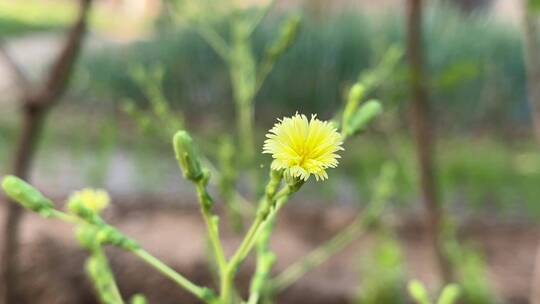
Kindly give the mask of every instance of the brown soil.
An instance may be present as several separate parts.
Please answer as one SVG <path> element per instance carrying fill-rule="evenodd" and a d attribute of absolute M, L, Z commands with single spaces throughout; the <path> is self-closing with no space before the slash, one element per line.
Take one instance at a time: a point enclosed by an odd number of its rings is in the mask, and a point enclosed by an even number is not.
<path fill-rule="evenodd" d="M 39 304 L 86 304 L 97 303 L 91 287 L 82 270 L 86 253 L 79 248 L 74 240 L 71 227 L 65 224 L 42 219 L 28 214 L 23 225 L 22 278 L 26 303 Z M 204 228 L 196 208 L 132 209 L 128 212 L 122 208 L 115 208 L 108 214 L 109 220 L 127 234 L 138 240 L 150 252 L 197 283 L 206 284 L 213 281 L 206 265 Z M 475 221 L 464 225 L 462 229 L 463 237 L 480 248 L 485 255 L 489 266 L 489 278 L 493 289 L 505 303 L 527 303 L 533 260 L 539 234 L 537 227 L 520 224 L 492 224 Z M 278 303 L 352 303 L 361 285 L 361 275 L 359 271 L 359 261 L 373 243 L 373 236 L 367 233 L 344 251 L 305 277 L 279 297 Z M 331 236 L 353 218 L 354 211 L 344 208 L 298 208 L 291 207 L 282 214 L 271 244 L 278 254 L 277 271 L 282 269 Z M 129 254 L 111 248 L 108 252 L 123 295 L 130 295 L 141 292 L 147 296 L 150 303 L 198 303 L 193 298 Z M 410 219 L 395 225 L 406 255 L 408 277 L 422 280 L 432 286 L 437 285 L 433 259 L 429 251 L 422 227 L 418 221 Z M 239 242 L 239 238 L 233 233 L 224 228 L 223 237 L 226 251 L 231 252 Z M 246 282 L 253 265 L 249 260 L 242 270 L 239 281 Z"/>

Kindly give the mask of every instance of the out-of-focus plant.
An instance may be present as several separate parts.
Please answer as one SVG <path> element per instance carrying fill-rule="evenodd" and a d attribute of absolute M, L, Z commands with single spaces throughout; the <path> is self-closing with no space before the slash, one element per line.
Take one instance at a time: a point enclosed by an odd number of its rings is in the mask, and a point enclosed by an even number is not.
<path fill-rule="evenodd" d="M 135 122 L 141 132 L 155 137 L 161 140 L 167 141 L 178 130 L 184 127 L 184 123 L 181 111 L 173 111 L 170 107 L 170 103 L 164 94 L 161 86 L 164 78 L 164 70 L 160 67 L 153 67 L 148 71 L 141 67 L 137 67 L 132 72 L 132 78 L 138 85 L 143 92 L 148 101 L 150 106 L 148 110 L 143 110 L 136 107 L 134 101 L 130 100 L 126 100 L 123 105 L 123 109 Z M 252 207 L 244 197 L 235 189 L 238 172 L 232 140 L 227 135 L 223 135 L 218 150 L 218 162 L 220 170 L 217 169 L 208 158 L 201 156 L 201 160 L 211 171 L 211 173 L 217 181 L 213 180 L 217 186 L 225 203 L 225 210 L 233 227 L 238 231 L 243 227 L 243 217 L 253 211 Z"/>
<path fill-rule="evenodd" d="M 86 264 L 87 273 L 93 282 L 100 299 L 104 303 L 124 303 L 117 286 L 103 250 L 104 246 L 111 245 L 132 253 L 205 303 L 218 303 L 225 304 L 242 302 L 234 281 L 240 267 L 251 252 L 257 247 L 257 266 L 250 290 L 249 303 L 260 303 L 262 290 L 267 290 L 269 282 L 267 276 L 276 257 L 267 246 L 277 214 L 294 193 L 298 191 L 311 177 L 321 181 L 328 178 L 327 170 L 338 166 L 339 153 L 347 136 L 339 132 L 331 122 L 321 121 L 314 115 L 309 119 L 304 115 L 297 114 L 281 119 L 269 132 L 263 148 L 263 153 L 271 154 L 273 161 L 269 171 L 269 181 L 261 198 L 251 224 L 239 246 L 229 258 L 225 256 L 219 234 L 219 218 L 213 211 L 214 201 L 207 189 L 210 178 L 210 171 L 201 161 L 201 154 L 195 146 L 191 137 L 186 131 L 178 131 L 173 138 L 173 146 L 178 164 L 185 178 L 194 184 L 200 205 L 201 214 L 207 227 L 208 238 L 219 279 L 219 292 L 195 284 L 157 259 L 145 250 L 136 242 L 105 222 L 100 213 L 109 203 L 109 196 L 103 191 L 88 189 L 76 193 L 69 198 L 66 212 L 55 209 L 53 202 L 45 197 L 37 190 L 22 180 L 14 176 L 6 176 L 2 182 L 2 188 L 9 197 L 27 209 L 47 218 L 53 218 L 75 224 L 78 241 L 90 254 Z M 373 221 L 381 212 L 381 204 L 375 204 L 364 220 Z M 324 247 L 324 253 L 322 257 L 340 247 L 343 240 L 338 240 Z M 357 222 L 340 237 L 346 241 L 352 235 L 356 235 Z M 364 120 L 362 125 L 345 121 L 341 125 L 355 126 L 350 132 L 357 133 L 355 128 L 361 129 L 371 120 Z M 385 195 L 389 190 L 382 186 L 378 195 Z M 138 296 L 132 302 L 145 302 L 144 297 Z M 317 265 L 319 256 L 312 265 Z M 359 106 L 357 111 L 361 111 L 363 107 Z M 375 118 L 376 112 L 369 117 Z"/>
<path fill-rule="evenodd" d="M 414 281 L 409 282 L 408 287 L 409 294 L 414 301 L 418 304 L 429 304 L 433 303 L 440 304 L 455 304 L 460 298 L 461 291 L 459 286 L 455 284 L 449 284 L 444 287 L 441 292 L 439 296 L 437 301 L 433 302 L 430 297 L 426 289 L 422 283 L 416 280 L 412 280 Z"/>
<path fill-rule="evenodd" d="M 486 304 L 494 302 L 494 298 L 487 279 L 486 265 L 484 259 L 480 253 L 471 246 L 466 244 L 460 244 L 457 237 L 455 223 L 448 218 L 446 218 L 443 231 L 444 249 L 456 274 L 456 280 L 459 284 L 461 288 L 461 297 L 465 303 L 478 304 Z"/>
<path fill-rule="evenodd" d="M 540 8 L 540 1 L 536 0 L 527 0 L 523 2 L 523 14 L 522 21 L 523 25 L 524 61 L 526 65 L 528 98 L 533 126 L 533 133 L 538 144 L 540 144 L 540 61 L 538 54 L 540 48 L 538 19 Z M 536 304 L 540 303 L 540 292 L 538 285 L 540 282 L 540 243 L 537 250 L 533 275 L 530 298 L 531 303 Z"/>
<path fill-rule="evenodd" d="M 282 25 L 276 40 L 269 44 L 260 63 L 256 62 L 251 40 L 253 33 L 272 6 L 273 0 L 253 15 L 250 10 L 240 7 L 235 2 L 187 1 L 183 0 L 177 1 L 167 1 L 174 22 L 188 21 L 226 64 L 230 76 L 236 112 L 237 136 L 240 149 L 235 153 L 228 153 L 231 143 L 229 139 L 221 141 L 218 155 L 219 167 L 223 172 L 218 179 L 219 189 L 226 204 L 226 210 L 232 225 L 238 229 L 242 227 L 242 210 L 251 210 L 245 205 L 246 200 L 234 190 L 239 176 L 242 170 L 248 168 L 251 172 L 250 180 L 253 184 L 255 190 L 259 186 L 257 169 L 255 165 L 254 122 L 254 99 L 278 59 L 290 46 L 296 38 L 300 23 L 299 17 L 295 15 L 291 17 Z M 174 117 L 163 117 L 171 111 L 166 111 L 166 102 L 161 90 L 154 86 L 149 88 L 145 85 L 143 77 L 137 77 L 139 85 L 143 88 L 159 121 L 158 128 L 164 123 L 173 130 L 179 130 L 178 126 L 174 125 Z M 214 27 L 216 18 L 231 15 L 230 33 L 231 41 L 227 42 Z M 138 112 L 133 103 L 129 103 L 126 110 L 139 121 L 139 125 L 146 129 L 152 128 L 151 118 Z M 159 78 L 152 82 L 163 80 Z"/>
<path fill-rule="evenodd" d="M 270 0 L 264 8 L 256 8 L 254 13 L 234 1 L 227 1 L 218 3 L 211 1 L 202 1 L 170 0 L 171 14 L 175 22 L 187 22 L 194 27 L 197 32 L 219 56 L 227 66 L 231 82 L 235 107 L 239 150 L 237 163 L 243 167 L 254 170 L 255 155 L 254 132 L 254 99 L 277 61 L 289 48 L 296 38 L 299 29 L 300 21 L 299 16 L 294 15 L 290 17 L 283 23 L 275 40 L 269 43 L 260 62 L 258 63 L 253 50 L 252 35 L 272 7 L 274 0 Z M 215 27 L 216 21 L 223 21 L 224 17 L 230 17 L 229 32 L 229 42 L 225 39 Z M 251 178 L 257 182 L 257 173 L 253 171 Z M 214 20 L 222 16 L 223 20 Z"/>
<path fill-rule="evenodd" d="M 42 133 L 44 124 L 51 110 L 66 91 L 76 61 L 79 56 L 86 30 L 88 18 L 93 4 L 93 0 L 79 0 L 78 5 L 77 15 L 72 25 L 65 35 L 65 41 L 55 57 L 47 74 L 41 82 L 34 84 L 11 56 L 9 52 L 5 49 L 2 41 L 0 41 L 0 56 L 4 59 L 12 72 L 20 93 L 19 101 L 21 128 L 13 151 L 12 174 L 25 179 L 29 176 L 33 161 Z M 19 227 L 22 211 L 19 205 L 10 201 L 6 211 L 6 219 L 3 225 L 1 267 L 0 271 L 1 287 L 0 301 L 6 303 L 16 303 L 20 302 L 18 286 L 18 272 Z"/>
<path fill-rule="evenodd" d="M 133 80 L 138 86 L 149 103 L 149 108 L 146 112 L 137 108 L 132 100 L 126 100 L 123 104 L 123 110 L 134 119 L 140 129 L 148 134 L 168 141 L 174 132 L 184 127 L 184 119 L 182 113 L 178 111 L 174 111 L 170 108 L 170 104 L 163 92 L 162 85 L 164 78 L 164 67 L 156 66 L 144 69 L 141 65 L 132 69 L 130 74 Z"/>
<path fill-rule="evenodd" d="M 362 265 L 361 271 L 362 277 L 360 293 L 358 303 L 365 304 L 394 303 L 392 304 L 406 303 L 404 296 L 404 289 L 406 280 L 403 265 L 403 257 L 401 249 L 395 237 L 390 232 L 381 232 L 378 236 L 376 245 Z"/>

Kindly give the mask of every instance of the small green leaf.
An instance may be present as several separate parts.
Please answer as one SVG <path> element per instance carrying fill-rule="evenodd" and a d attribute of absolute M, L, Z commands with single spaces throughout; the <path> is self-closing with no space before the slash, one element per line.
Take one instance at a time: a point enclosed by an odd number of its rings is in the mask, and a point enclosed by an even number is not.
<path fill-rule="evenodd" d="M 382 106 L 380 102 L 376 100 L 369 100 L 359 108 L 356 112 L 350 119 L 347 123 L 347 128 L 344 129 L 346 136 L 354 135 L 364 130 L 367 125 L 376 117 L 382 112 Z"/>
<path fill-rule="evenodd" d="M 204 177 L 203 171 L 200 164 L 199 157 L 194 146 L 193 141 L 190 135 L 185 131 L 181 130 L 176 133 L 173 138 L 173 145 L 177 161 L 183 173 L 184 177 L 192 181 L 198 181 Z"/>
<path fill-rule="evenodd" d="M 409 282 L 408 286 L 408 290 L 411 297 L 419 304 L 430 304 L 430 302 L 428 294 L 425 288 L 422 283 L 416 280 L 413 280 Z"/>
<path fill-rule="evenodd" d="M 437 300 L 437 304 L 452 304 L 456 303 L 460 295 L 460 289 L 458 285 L 456 284 L 449 284 L 442 291 L 438 301 Z"/>

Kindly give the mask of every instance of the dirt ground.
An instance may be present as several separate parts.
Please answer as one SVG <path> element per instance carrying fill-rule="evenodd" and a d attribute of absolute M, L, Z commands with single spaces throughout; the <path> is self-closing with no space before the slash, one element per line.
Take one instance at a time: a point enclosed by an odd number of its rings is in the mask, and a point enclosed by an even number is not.
<path fill-rule="evenodd" d="M 82 270 L 86 254 L 75 244 L 71 226 L 62 223 L 44 220 L 28 213 L 25 219 L 22 231 L 22 279 L 26 304 L 84 304 L 97 303 L 91 287 Z M 206 265 L 204 226 L 195 207 L 129 208 L 114 207 L 107 215 L 109 221 L 137 240 L 150 252 L 198 283 L 204 284 L 213 281 Z M 521 224 L 503 224 L 475 220 L 461 227 L 463 238 L 477 245 L 485 255 L 489 266 L 489 276 L 492 287 L 505 303 L 527 303 L 535 251 L 539 235 L 537 227 Z M 361 237 L 344 251 L 308 275 L 280 296 L 278 303 L 352 303 L 361 285 L 361 276 L 358 265 L 362 257 L 373 243 L 373 235 L 367 234 Z M 280 217 L 276 232 L 271 243 L 278 254 L 277 271 L 281 270 L 332 235 L 351 220 L 354 215 L 353 209 L 333 207 L 309 207 L 288 207 Z M 148 297 L 149 303 L 198 303 L 194 299 L 138 260 L 130 255 L 112 248 L 108 252 L 123 295 L 130 295 L 141 291 Z M 431 285 L 435 285 L 434 265 L 420 221 L 411 218 L 395 224 L 407 259 L 407 273 L 410 278 L 417 278 Z M 239 242 L 239 238 L 225 228 L 222 232 L 226 251 L 231 252 Z M 249 260 L 242 269 L 239 281 L 246 282 L 254 263 Z"/>

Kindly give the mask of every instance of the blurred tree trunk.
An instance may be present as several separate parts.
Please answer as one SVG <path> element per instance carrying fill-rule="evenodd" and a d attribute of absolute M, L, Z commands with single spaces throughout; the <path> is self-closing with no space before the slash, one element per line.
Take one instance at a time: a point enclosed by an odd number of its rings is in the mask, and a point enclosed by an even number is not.
<path fill-rule="evenodd" d="M 524 47 L 523 45 L 525 65 L 527 76 L 527 88 L 528 100 L 530 107 L 534 134 L 539 144 L 540 142 L 540 59 L 540 50 L 538 38 L 538 24 L 536 18 L 536 14 L 524 7 L 523 12 L 523 37 Z"/>
<path fill-rule="evenodd" d="M 424 68 L 424 59 L 422 43 L 422 0 L 407 0 L 406 12 L 407 16 L 407 57 L 409 69 L 411 100 L 409 104 L 410 116 L 410 127 L 413 133 L 415 140 L 422 199 L 426 210 L 426 218 L 427 232 L 434 250 L 442 280 L 446 283 L 452 281 L 452 273 L 449 261 L 442 249 L 441 228 L 442 209 L 440 205 L 435 178 L 434 151 L 434 141 L 432 135 L 433 127 L 430 123 L 430 111 L 426 72 Z"/>
<path fill-rule="evenodd" d="M 528 100 L 531 112 L 531 117 L 533 125 L 533 133 L 539 145 L 540 143 L 540 62 L 539 58 L 540 54 L 540 49 L 538 35 L 538 24 L 537 15 L 533 8 L 529 6 L 529 1 L 523 0 L 523 7 L 522 23 L 523 31 L 523 44 L 524 58 L 527 77 L 527 88 Z M 540 244 L 539 244 L 536 255 L 531 288 L 530 301 L 533 304 L 540 304 Z"/>
<path fill-rule="evenodd" d="M 45 80 L 41 87 L 33 87 L 6 51 L 2 48 L 2 53 L 7 61 L 12 66 L 18 81 L 22 94 L 20 102 L 22 123 L 16 147 L 14 151 L 12 173 L 23 179 L 28 179 L 29 172 L 41 132 L 43 123 L 49 110 L 64 93 L 72 71 L 74 63 L 80 52 L 82 40 L 86 31 L 87 17 L 93 0 L 80 0 L 80 6 L 77 19 L 68 34 L 64 45 Z M 19 229 L 22 212 L 21 208 L 18 204 L 8 201 L 2 241 L 1 280 L 2 286 L 1 293 L 3 304 L 20 304 L 22 300 L 18 293 L 18 249 Z"/>

